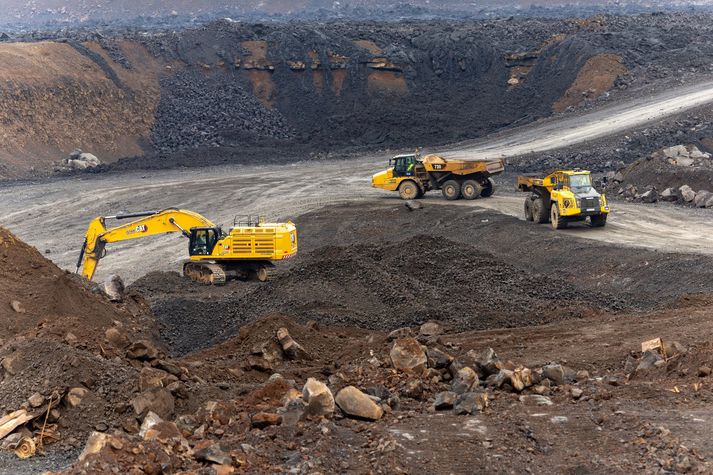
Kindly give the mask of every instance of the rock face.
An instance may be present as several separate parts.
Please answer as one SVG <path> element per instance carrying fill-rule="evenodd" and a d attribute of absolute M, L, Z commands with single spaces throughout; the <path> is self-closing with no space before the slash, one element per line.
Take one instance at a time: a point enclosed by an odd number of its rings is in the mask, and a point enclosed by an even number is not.
<path fill-rule="evenodd" d="M 362 392 L 354 386 L 347 386 L 338 392 L 336 398 L 336 403 L 345 414 L 354 417 L 369 420 L 377 420 L 381 418 L 383 414 L 382 408 L 375 403 L 370 397 Z"/>
<path fill-rule="evenodd" d="M 395 341 L 390 353 L 390 357 L 393 365 L 396 369 L 403 370 L 420 370 L 424 368 L 427 362 L 427 357 L 423 349 L 417 340 L 413 338 L 403 338 Z"/>
<path fill-rule="evenodd" d="M 308 378 L 303 388 L 302 395 L 304 402 L 308 405 L 305 412 L 309 415 L 328 417 L 332 415 L 335 409 L 335 402 L 331 391 L 325 384 L 313 378 Z"/>

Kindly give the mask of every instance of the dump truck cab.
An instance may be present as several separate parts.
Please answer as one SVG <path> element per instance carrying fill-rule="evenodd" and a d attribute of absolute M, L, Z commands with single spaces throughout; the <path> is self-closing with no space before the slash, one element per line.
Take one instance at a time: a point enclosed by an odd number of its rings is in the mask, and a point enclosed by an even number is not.
<path fill-rule="evenodd" d="M 395 191 L 399 189 L 402 183 L 407 180 L 414 181 L 417 167 L 423 173 L 423 165 L 421 159 L 415 154 L 405 154 L 403 155 L 398 155 L 389 160 L 389 165 L 387 169 L 372 176 L 372 186 L 390 191 Z M 422 185 L 417 184 L 416 195 L 412 199 L 421 196 L 424 190 Z"/>
<path fill-rule="evenodd" d="M 593 185 L 590 171 L 576 169 L 574 170 L 559 170 L 541 178 L 534 176 L 518 176 L 517 186 L 520 191 L 531 192 L 525 202 L 525 216 L 527 220 L 542 223 L 550 222 L 555 229 L 565 228 L 569 222 L 582 221 L 588 218 L 592 227 L 601 227 L 605 225 L 609 209 L 605 195 L 598 192 Z"/>

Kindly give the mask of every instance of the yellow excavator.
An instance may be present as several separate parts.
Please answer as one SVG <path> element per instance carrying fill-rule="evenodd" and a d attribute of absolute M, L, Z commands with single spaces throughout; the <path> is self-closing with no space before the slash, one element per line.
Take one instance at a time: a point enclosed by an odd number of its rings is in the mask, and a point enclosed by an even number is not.
<path fill-rule="evenodd" d="M 91 281 L 99 262 L 106 254 L 106 244 L 168 233 L 179 232 L 188 239 L 189 260 L 184 263 L 183 272 L 185 277 L 203 284 L 223 284 L 230 279 L 244 279 L 253 278 L 263 282 L 267 280 L 274 261 L 286 260 L 297 254 L 297 235 L 295 225 L 289 221 L 285 223 L 266 223 L 262 217 L 235 218 L 232 228 L 226 233 L 211 221 L 195 212 L 173 208 L 160 211 L 152 211 L 97 217 L 89 224 L 77 265 L 77 273 L 81 269 L 84 277 Z M 107 220 L 132 220 L 125 224 L 107 228 Z"/>

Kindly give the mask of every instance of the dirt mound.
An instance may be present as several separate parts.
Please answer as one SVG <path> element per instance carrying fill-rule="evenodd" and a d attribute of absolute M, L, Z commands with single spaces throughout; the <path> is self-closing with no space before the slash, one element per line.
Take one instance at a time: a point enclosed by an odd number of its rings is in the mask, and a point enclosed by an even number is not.
<path fill-rule="evenodd" d="M 142 313 L 147 309 L 140 298 L 130 298 L 120 307 L 112 305 L 101 293 L 86 285 L 78 278 L 62 270 L 40 254 L 38 250 L 22 242 L 7 230 L 0 228 L 0 296 L 0 331 L 5 340 L 18 335 L 43 335 L 64 340 L 71 333 L 70 340 L 81 342 L 86 348 L 97 349 L 104 341 L 104 330 L 114 326 L 122 326 L 123 332 L 130 336 L 152 331 L 148 328 L 142 329 Z"/>

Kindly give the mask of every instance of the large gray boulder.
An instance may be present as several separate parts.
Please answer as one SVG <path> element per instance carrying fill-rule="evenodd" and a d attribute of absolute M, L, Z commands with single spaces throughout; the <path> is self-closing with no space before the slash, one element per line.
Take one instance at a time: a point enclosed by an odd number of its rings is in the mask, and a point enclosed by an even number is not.
<path fill-rule="evenodd" d="M 712 193 L 706 190 L 701 190 L 696 193 L 694 200 L 696 207 L 701 208 L 705 207 L 707 202 L 713 195 Z"/>
<path fill-rule="evenodd" d="M 693 202 L 696 196 L 696 194 L 691 187 L 687 185 L 683 185 L 678 189 L 680 197 L 686 202 Z"/>

